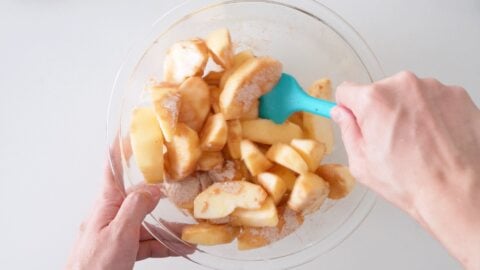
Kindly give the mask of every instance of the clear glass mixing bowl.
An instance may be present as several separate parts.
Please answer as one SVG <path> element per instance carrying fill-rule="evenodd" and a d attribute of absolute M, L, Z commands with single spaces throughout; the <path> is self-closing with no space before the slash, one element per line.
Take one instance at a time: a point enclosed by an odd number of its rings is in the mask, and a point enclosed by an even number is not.
<path fill-rule="evenodd" d="M 374 55 L 356 31 L 333 11 L 313 0 L 237 1 L 205 0 L 194 0 L 185 2 L 162 16 L 153 26 L 147 37 L 135 46 L 118 72 L 111 98 L 108 121 L 108 139 L 110 148 L 120 141 L 120 151 L 111 153 L 111 160 L 121 159 L 121 165 L 113 166 L 119 185 L 125 189 L 142 182 L 142 177 L 133 159 L 127 159 L 129 125 L 131 109 L 141 104 L 147 104 L 143 95 L 145 86 L 152 78 L 162 80 L 164 54 L 171 44 L 177 41 L 194 37 L 203 37 L 212 30 L 223 27 L 229 28 L 237 49 L 253 49 L 256 55 L 272 56 L 283 63 L 285 72 L 293 74 L 304 87 L 321 77 L 330 77 L 334 86 L 346 80 L 367 83 L 382 78 L 383 74 Z M 183 255 L 193 262 L 216 269 L 288 269 L 311 260 L 334 248 L 350 235 L 366 217 L 374 204 L 375 196 L 362 185 L 356 185 L 355 189 L 347 198 L 337 201 L 328 200 L 319 211 L 306 217 L 303 225 L 291 235 L 266 247 L 249 251 L 237 251 L 236 242 L 226 245 L 206 247 L 197 246 L 192 254 Z M 146 218 L 145 226 L 156 238 L 173 251 L 181 254 L 192 248 L 176 236 L 172 222 L 194 223 L 193 219 L 178 209 L 167 199 L 162 199 L 151 215 Z M 347 164 L 347 159 L 339 130 L 335 127 L 336 147 L 326 161 Z M 124 140 L 114 140 L 118 136 Z"/>

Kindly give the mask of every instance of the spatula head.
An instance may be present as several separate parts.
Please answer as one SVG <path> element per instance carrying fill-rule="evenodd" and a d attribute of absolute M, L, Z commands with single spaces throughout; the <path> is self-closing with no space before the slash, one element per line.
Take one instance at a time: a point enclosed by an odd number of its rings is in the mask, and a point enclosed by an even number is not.
<path fill-rule="evenodd" d="M 259 114 L 261 118 L 269 119 L 278 124 L 285 122 L 291 114 L 298 110 L 297 104 L 305 93 L 293 76 L 283 73 L 279 81 L 272 91 L 261 97 L 260 100 Z"/>

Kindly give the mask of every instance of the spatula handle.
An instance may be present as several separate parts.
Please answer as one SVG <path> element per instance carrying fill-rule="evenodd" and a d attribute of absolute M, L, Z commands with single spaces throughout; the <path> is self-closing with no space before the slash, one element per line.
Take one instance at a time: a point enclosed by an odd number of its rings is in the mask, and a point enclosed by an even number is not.
<path fill-rule="evenodd" d="M 298 107 L 299 111 L 305 111 L 318 115 L 328 118 L 331 118 L 331 111 L 337 104 L 333 102 L 321 99 L 315 98 L 306 94 L 302 97 L 300 104 L 297 104 L 301 107 Z"/>

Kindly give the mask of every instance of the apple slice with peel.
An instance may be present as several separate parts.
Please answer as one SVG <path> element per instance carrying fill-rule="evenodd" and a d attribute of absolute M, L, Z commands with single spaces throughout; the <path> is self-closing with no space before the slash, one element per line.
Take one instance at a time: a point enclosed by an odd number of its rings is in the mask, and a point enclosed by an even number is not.
<path fill-rule="evenodd" d="M 215 245 L 226 244 L 231 242 L 235 239 L 239 232 L 240 228 L 227 225 L 217 225 L 206 223 L 200 223 L 198 224 L 188 225 L 183 228 L 181 238 L 185 241 L 192 244 L 205 245 Z"/>
<path fill-rule="evenodd" d="M 229 181 L 225 182 L 219 182 L 215 183 L 206 189 L 197 196 L 194 201 L 194 217 L 202 219 L 213 219 L 225 217 L 231 214 L 236 208 L 253 209 L 259 209 L 267 197 L 267 193 L 259 186 L 246 181 Z"/>
<path fill-rule="evenodd" d="M 246 209 L 238 208 L 230 215 L 230 219 L 231 225 L 236 226 L 266 227 L 272 227 L 276 226 L 279 220 L 276 207 L 274 201 L 268 197 L 259 209 Z"/>

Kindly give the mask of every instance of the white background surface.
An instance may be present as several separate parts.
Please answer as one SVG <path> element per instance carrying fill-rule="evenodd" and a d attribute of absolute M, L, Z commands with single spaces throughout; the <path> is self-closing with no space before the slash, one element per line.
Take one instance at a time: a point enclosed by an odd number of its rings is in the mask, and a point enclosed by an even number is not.
<path fill-rule="evenodd" d="M 136 1 L 0 0 L 0 269 L 62 269 L 80 223 L 86 216 L 99 189 L 105 156 L 105 123 L 108 98 L 116 71 L 134 41 L 164 12 L 179 2 L 154 0 Z M 387 75 L 403 69 L 410 69 L 424 76 L 434 76 L 447 83 L 462 85 L 468 89 L 478 105 L 480 101 L 479 87 L 480 39 L 480 0 L 389 0 L 323 0 L 325 4 L 335 10 L 355 27 L 364 37 L 377 55 Z M 458 263 L 450 257 L 443 248 L 407 216 L 380 199 L 371 214 L 356 232 L 335 250 L 298 269 L 460 269 Z M 138 263 L 136 269 L 204 269 L 182 259 L 161 259 Z"/>

